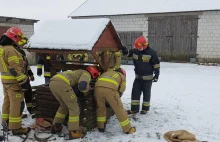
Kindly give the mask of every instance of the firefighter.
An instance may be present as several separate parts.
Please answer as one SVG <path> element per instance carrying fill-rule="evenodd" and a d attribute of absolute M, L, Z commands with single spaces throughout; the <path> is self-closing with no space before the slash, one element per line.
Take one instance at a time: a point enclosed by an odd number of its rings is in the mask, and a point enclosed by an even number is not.
<path fill-rule="evenodd" d="M 110 66 L 110 70 L 115 70 L 120 68 L 121 64 L 121 52 L 119 51 L 114 53 L 114 57 L 112 61 L 111 59 Z"/>
<path fill-rule="evenodd" d="M 60 106 L 56 114 L 53 122 L 53 126 L 51 128 L 51 133 L 55 134 L 62 131 L 62 124 L 67 114 L 69 114 L 68 127 L 69 133 L 70 131 L 69 139 L 73 139 L 80 138 L 84 137 L 85 134 L 83 132 L 83 127 L 79 127 L 79 116 L 80 112 L 79 107 L 77 101 L 77 97 L 75 92 L 73 88 L 77 87 L 81 92 L 85 93 L 89 91 L 90 89 L 90 83 L 91 79 L 95 79 L 99 76 L 99 72 L 95 66 L 90 66 L 85 69 L 87 70 L 77 70 L 73 71 L 69 70 L 56 75 L 52 77 L 50 81 L 49 86 L 53 94 L 59 102 Z"/>
<path fill-rule="evenodd" d="M 133 61 L 135 69 L 134 68 L 135 74 L 135 79 L 133 84 L 131 102 L 131 110 L 127 110 L 128 114 L 132 114 L 137 113 L 139 112 L 140 102 L 140 97 L 143 91 L 143 98 L 142 109 L 140 112 L 141 114 L 145 114 L 149 111 L 150 105 L 151 91 L 152 81 L 157 82 L 159 77 L 160 69 L 160 62 L 156 53 L 153 49 L 149 47 L 148 43 L 144 36 L 140 36 L 142 37 L 139 37 L 135 40 L 134 45 L 135 49 L 128 50 L 126 47 L 122 47 L 122 49 L 123 55 L 127 55 L 129 57 L 133 57 Z"/>
<path fill-rule="evenodd" d="M 50 66 L 47 64 L 46 63 L 42 57 L 38 56 L 37 65 L 37 75 L 40 76 L 42 75 L 42 68 L 44 65 L 44 70 L 45 84 L 49 84 L 50 78 L 51 80 Z M 56 60 L 62 60 L 64 59 L 63 56 L 57 56 Z M 51 56 L 50 58 L 50 55 L 46 55 L 46 60 L 50 60 Z M 56 70 L 57 74 L 58 73 L 62 70 Z"/>
<path fill-rule="evenodd" d="M 8 128 L 12 131 L 13 135 L 18 135 L 27 134 L 32 130 L 28 127 L 23 127 L 22 129 L 21 122 L 21 116 L 20 112 L 21 102 L 23 101 L 24 97 L 24 91 L 28 89 L 28 81 L 27 83 L 28 78 L 25 73 L 25 68 L 23 62 L 22 55 L 16 50 L 14 46 L 16 45 L 20 45 L 23 43 L 24 37 L 23 33 L 19 28 L 15 27 L 11 27 L 3 34 L 0 40 L 0 66 L 1 78 L 3 86 L 4 96 L 4 100 L 2 108 L 2 125 L 5 125 L 4 126 L 8 124 Z"/>
<path fill-rule="evenodd" d="M 112 60 L 110 60 L 110 66 L 108 70 L 112 70 L 119 69 L 121 65 L 121 52 L 120 51 L 116 52 L 111 52 L 107 51 L 107 55 L 109 56 L 113 55 L 111 54 L 115 54 L 112 56 L 114 56 Z M 102 59 L 103 56 L 101 56 L 105 53 L 103 52 L 98 52 L 96 53 L 99 57 L 100 58 Z M 110 58 L 112 57 L 108 57 Z"/>
<path fill-rule="evenodd" d="M 103 73 L 98 79 L 98 80 L 95 84 L 95 96 L 97 104 L 97 123 L 98 129 L 101 133 L 105 131 L 106 117 L 106 107 L 105 102 L 106 100 L 114 111 L 119 121 L 124 133 L 128 134 L 132 133 L 136 131 L 135 127 L 131 127 L 129 119 L 121 101 L 120 96 L 122 95 L 126 88 L 126 73 L 124 69 L 120 68 L 116 70 L 109 70 Z"/>
<path fill-rule="evenodd" d="M 15 47 L 17 51 L 21 53 L 22 56 L 25 69 L 25 73 L 28 77 L 28 82 L 27 80 L 28 85 L 28 89 L 24 92 L 25 104 L 24 101 L 22 101 L 21 106 L 21 115 L 24 109 L 26 103 L 26 105 L 27 109 L 30 114 L 32 114 L 32 89 L 30 83 L 30 81 L 34 81 L 35 80 L 34 75 L 29 65 L 28 60 L 26 56 L 26 54 L 24 50 L 23 49 L 24 45 L 27 43 L 28 39 L 26 38 L 23 40 L 21 41 L 24 41 L 22 45 L 18 46 Z M 27 117 L 27 115 L 23 115 L 22 118 Z"/>

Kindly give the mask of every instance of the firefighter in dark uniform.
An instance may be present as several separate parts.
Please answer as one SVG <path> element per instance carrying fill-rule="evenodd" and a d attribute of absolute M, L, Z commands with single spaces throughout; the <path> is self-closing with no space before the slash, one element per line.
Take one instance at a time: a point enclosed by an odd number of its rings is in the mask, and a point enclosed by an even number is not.
<path fill-rule="evenodd" d="M 38 56 L 37 65 L 37 75 L 40 76 L 42 75 L 42 68 L 44 65 L 44 70 L 45 84 L 49 84 L 50 78 L 51 80 L 50 66 L 47 64 L 45 62 L 40 56 Z M 55 60 L 62 60 L 64 59 L 63 56 L 57 56 L 57 59 Z M 46 60 L 50 60 L 50 55 L 46 55 Z M 58 73 L 62 70 L 56 70 L 57 74 Z"/>
<path fill-rule="evenodd" d="M 160 72 L 160 62 L 156 53 L 153 49 L 149 47 L 148 43 L 144 36 L 142 36 L 138 38 L 135 41 L 134 45 L 135 49 L 128 50 L 126 47 L 122 47 L 122 49 L 123 55 L 127 55 L 129 57 L 133 57 L 133 62 L 135 67 L 134 72 L 135 70 L 135 79 L 133 85 L 131 101 L 131 110 L 128 110 L 127 113 L 130 114 L 138 113 L 139 112 L 140 102 L 140 97 L 143 91 L 143 100 L 141 114 L 146 114 L 150 107 L 151 89 L 152 85 L 152 81 L 157 82 Z"/>
<path fill-rule="evenodd" d="M 24 93 L 25 102 L 25 104 L 23 100 L 21 103 L 21 115 L 23 111 L 24 109 L 26 103 L 26 105 L 27 109 L 30 114 L 32 114 L 32 89 L 30 83 L 30 81 L 34 81 L 35 80 L 34 75 L 29 65 L 28 59 L 27 59 L 25 51 L 22 49 L 25 44 L 26 44 L 28 40 L 26 37 L 22 45 L 18 46 L 15 47 L 17 51 L 21 53 L 22 56 L 25 69 L 25 73 L 28 77 L 28 82 L 27 80 L 28 88 Z M 26 117 L 26 115 L 23 115 L 23 117 Z"/>

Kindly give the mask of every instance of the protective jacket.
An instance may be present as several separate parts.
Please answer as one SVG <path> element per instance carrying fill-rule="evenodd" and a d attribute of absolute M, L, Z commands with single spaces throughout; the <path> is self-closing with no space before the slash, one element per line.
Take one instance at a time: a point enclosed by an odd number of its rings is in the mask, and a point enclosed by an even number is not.
<path fill-rule="evenodd" d="M 72 87 L 76 87 L 74 86 L 78 85 L 78 89 L 82 92 L 87 92 L 91 89 L 90 88 L 89 84 L 91 80 L 91 76 L 89 72 L 85 70 L 77 70 L 73 71 L 69 70 L 58 74 L 51 78 L 51 82 L 53 80 L 59 80 L 71 86 Z"/>
<path fill-rule="evenodd" d="M 142 51 L 135 49 L 128 50 L 127 54 L 123 54 L 133 58 L 133 62 L 135 67 L 134 71 L 135 69 L 136 78 L 139 79 L 148 80 L 152 80 L 153 78 L 153 74 L 155 74 L 156 78 L 158 78 L 160 73 L 160 62 L 156 53 L 152 48 L 148 47 Z"/>
<path fill-rule="evenodd" d="M 27 79 L 27 75 L 26 77 L 25 71 L 22 54 L 17 51 L 13 46 L 0 46 L 0 67 L 1 77 L 2 83 L 17 83 L 23 84 Z"/>
<path fill-rule="evenodd" d="M 97 83 L 96 81 L 95 87 L 103 87 L 111 89 L 115 91 L 120 91 L 118 92 L 123 93 L 125 91 L 126 85 L 126 80 L 125 76 L 118 72 L 112 70 L 108 70 L 110 71 L 105 72 L 99 77 Z"/>

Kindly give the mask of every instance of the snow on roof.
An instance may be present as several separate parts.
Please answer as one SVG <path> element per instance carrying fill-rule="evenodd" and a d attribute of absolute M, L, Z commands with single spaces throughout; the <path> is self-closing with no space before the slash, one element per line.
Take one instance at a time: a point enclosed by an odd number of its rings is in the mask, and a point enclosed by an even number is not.
<path fill-rule="evenodd" d="M 91 16 L 110 15 L 120 15 L 127 14 L 154 13 L 159 13 L 180 12 L 195 11 L 216 10 L 220 10 L 220 0 L 87 0 L 87 1 L 69 15 L 69 17 Z"/>
<path fill-rule="evenodd" d="M 29 39 L 29 43 L 27 44 L 27 48 L 31 48 L 50 49 L 56 49 L 77 50 L 91 50 L 97 41 L 109 22 L 110 22 L 110 19 L 106 18 L 101 18 L 97 19 L 79 19 L 57 20 L 52 20 L 46 21 L 38 31 Z"/>

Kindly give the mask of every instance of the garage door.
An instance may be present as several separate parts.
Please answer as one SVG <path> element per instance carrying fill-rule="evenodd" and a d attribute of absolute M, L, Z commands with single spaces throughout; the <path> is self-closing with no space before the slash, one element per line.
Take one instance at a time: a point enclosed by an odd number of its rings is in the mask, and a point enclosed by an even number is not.
<path fill-rule="evenodd" d="M 149 17 L 148 20 L 148 39 L 151 46 L 152 47 L 157 51 L 160 57 L 162 57 L 162 60 L 168 61 L 172 60 L 179 61 L 189 61 L 190 58 L 195 58 L 196 56 L 197 43 L 198 31 L 198 16 L 196 15 L 188 15 L 186 16 L 173 16 L 153 17 Z"/>

